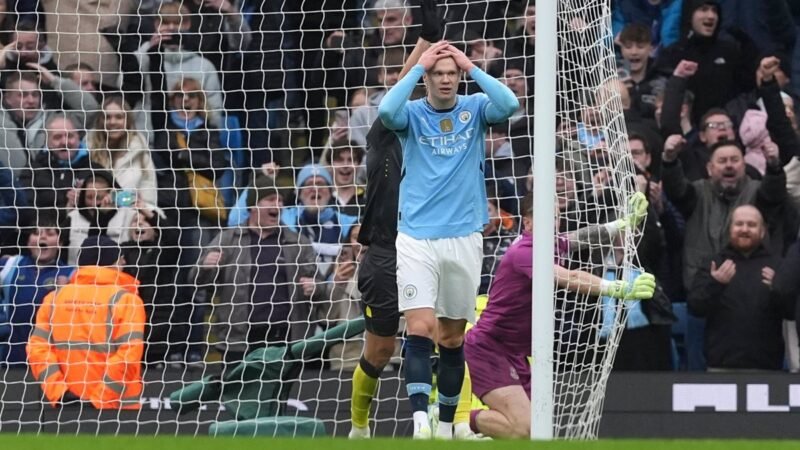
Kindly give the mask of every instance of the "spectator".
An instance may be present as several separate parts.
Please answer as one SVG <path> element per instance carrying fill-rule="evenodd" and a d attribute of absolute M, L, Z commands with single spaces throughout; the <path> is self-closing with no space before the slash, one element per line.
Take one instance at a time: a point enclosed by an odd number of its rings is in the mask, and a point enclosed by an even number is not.
<path fill-rule="evenodd" d="M 56 71 L 57 67 L 52 49 L 47 44 L 47 36 L 39 30 L 36 23 L 29 21 L 20 21 L 15 28 L 13 41 L 0 50 L 0 69 L 2 73 L 0 80 L 0 85 L 5 86 L 8 76 L 19 71 L 31 70 L 31 64 L 38 65 L 50 71 Z"/>
<path fill-rule="evenodd" d="M 243 123 L 247 133 L 249 167 L 258 167 L 275 159 L 279 162 L 289 161 L 289 152 L 276 153 L 274 149 L 288 147 L 288 137 L 286 131 L 290 121 L 289 110 L 296 114 L 305 104 L 302 99 L 300 86 L 302 73 L 299 69 L 305 55 L 300 49 L 301 36 L 300 23 L 304 16 L 300 12 L 301 2 L 266 2 L 262 0 L 242 0 L 242 11 L 252 31 L 252 42 L 244 57 L 244 80 L 242 85 L 245 97 L 244 103 L 246 110 Z M 285 160 L 278 157 L 286 156 Z"/>
<path fill-rule="evenodd" d="M 191 30 L 198 38 L 187 41 L 186 50 L 196 52 L 213 63 L 216 68 L 225 76 L 236 71 L 241 71 L 240 64 L 243 50 L 249 48 L 252 40 L 250 26 L 241 12 L 243 2 L 239 0 L 194 0 L 184 3 L 190 12 L 192 24 Z M 241 84 L 234 86 L 241 89 Z"/>
<path fill-rule="evenodd" d="M 511 141 L 512 152 L 518 165 L 517 177 L 523 175 L 527 170 L 531 160 L 532 150 L 532 142 L 531 137 L 533 130 L 533 102 L 528 102 L 530 89 L 526 76 L 524 59 L 516 58 L 517 59 L 506 60 L 506 64 L 501 81 L 514 93 L 519 103 L 519 107 L 508 121 L 508 135 Z"/>
<path fill-rule="evenodd" d="M 102 105 L 102 113 L 97 116 L 93 128 L 88 134 L 86 139 L 91 161 L 94 167 L 111 171 L 120 188 L 130 192 L 141 198 L 148 205 L 153 206 L 157 205 L 155 169 L 145 137 L 136 131 L 132 111 L 120 96 L 108 96 Z"/>
<path fill-rule="evenodd" d="M 42 303 L 43 298 L 58 286 L 65 285 L 73 269 L 65 264 L 61 254 L 62 244 L 62 233 L 57 222 L 55 215 L 43 214 L 38 217 L 38 224 L 27 233 L 22 255 L 17 255 L 6 259 L 0 275 L 0 281 L 4 287 L 2 295 L 9 308 L 8 319 L 11 325 L 11 331 L 8 342 L 6 364 L 25 364 L 27 360 L 26 346 L 30 337 L 36 310 Z"/>
<path fill-rule="evenodd" d="M 396 81 L 396 76 L 402 66 L 406 47 L 411 47 L 417 40 L 418 32 L 415 27 L 411 27 L 414 20 L 411 11 L 404 0 L 377 0 L 373 6 L 368 21 L 372 23 L 367 36 L 363 37 L 360 33 L 336 31 L 325 37 L 325 52 L 321 65 L 329 71 L 335 70 L 329 75 L 340 81 L 336 87 L 344 86 L 349 89 L 361 87 L 389 87 L 389 82 Z M 357 135 L 351 138 L 365 147 L 365 136 L 372 122 L 357 120 L 357 125 L 366 129 L 357 131 Z M 378 70 L 368 70 L 368 68 L 378 68 Z M 377 98 L 375 105 L 381 100 Z"/>
<path fill-rule="evenodd" d="M 486 295 L 489 290 L 491 282 L 502 258 L 517 236 L 515 232 L 510 230 L 503 222 L 502 212 L 499 207 L 499 201 L 495 198 L 489 197 L 488 203 L 489 221 L 483 228 L 483 255 L 480 287 L 479 285 L 478 295 Z M 487 193 L 491 190 L 487 188 Z"/>
<path fill-rule="evenodd" d="M 166 129 L 156 132 L 155 157 L 161 177 L 168 181 L 175 193 L 161 199 L 163 204 L 168 201 L 167 209 L 172 212 L 181 228 L 179 243 L 181 248 L 179 263 L 181 267 L 180 280 L 186 280 L 185 290 L 189 291 L 201 281 L 186 277 L 198 259 L 202 248 L 213 240 L 220 228 L 227 221 L 228 213 L 219 184 L 228 164 L 220 145 L 218 131 L 209 128 L 207 98 L 198 80 L 185 78 L 174 85 L 169 95 L 169 109 Z M 187 361 L 193 363 L 202 360 L 200 347 L 205 339 L 199 334 L 205 319 L 206 305 L 210 304 L 210 298 L 206 298 L 206 290 L 199 290 L 187 295 L 195 300 L 192 312 Z"/>
<path fill-rule="evenodd" d="M 784 67 L 786 63 L 782 60 L 774 56 L 766 56 L 760 60 L 758 67 L 755 72 L 756 87 L 754 90 L 741 94 L 726 104 L 725 108 L 729 113 L 735 124 L 740 125 L 743 117 L 748 109 L 765 109 L 763 96 L 777 96 L 788 99 L 789 102 L 793 102 L 790 95 L 785 92 L 789 87 L 788 69 Z M 794 116 L 793 110 L 791 113 L 787 112 L 787 116 Z M 780 102 L 785 104 L 785 99 Z"/>
<path fill-rule="evenodd" d="M 654 164 L 652 153 L 644 138 L 635 134 L 629 134 L 629 146 L 637 173 L 636 182 L 638 190 L 648 195 L 649 205 L 649 215 L 644 224 L 642 239 L 637 250 L 643 267 L 647 272 L 655 274 L 668 299 L 685 300 L 682 278 L 682 254 L 685 226 L 685 219 L 663 192 L 661 180 L 652 173 Z"/>
<path fill-rule="evenodd" d="M 756 56 L 728 37 L 720 35 L 721 10 L 719 2 L 714 0 L 686 0 L 683 11 L 682 36 L 680 41 L 664 49 L 659 56 L 657 63 L 658 68 L 666 74 L 673 72 L 681 61 L 690 61 L 697 64 L 696 72 L 688 82 L 688 87 L 695 95 L 692 121 L 696 124 L 704 113 L 714 107 L 721 108 L 729 101 L 741 93 L 750 91 L 755 86 L 754 74 Z"/>
<path fill-rule="evenodd" d="M 616 2 L 615 6 L 612 10 L 612 30 L 615 37 L 619 40 L 625 27 L 634 24 L 641 25 L 652 31 L 650 43 L 653 52 L 657 52 L 660 48 L 668 47 L 680 40 L 682 7 L 685 0 L 621 0 Z"/>
<path fill-rule="evenodd" d="M 30 223 L 29 205 L 28 200 L 25 194 L 13 172 L 7 167 L 0 163 L 0 254 L 15 254 L 19 252 L 20 237 L 19 228 L 26 226 Z"/>
<path fill-rule="evenodd" d="M 14 32 L 15 26 L 19 20 L 14 7 L 16 2 L 12 2 L 8 0 L 0 0 L 0 45 L 4 46 L 13 42 L 14 40 Z"/>
<path fill-rule="evenodd" d="M 727 245 L 729 237 L 722 232 L 736 207 L 749 204 L 759 208 L 763 217 L 772 218 L 773 223 L 766 222 L 770 227 L 770 247 L 777 254 L 781 254 L 783 247 L 782 220 L 775 214 L 780 212 L 786 200 L 785 176 L 776 148 L 768 148 L 766 156 L 768 169 L 762 181 L 753 180 L 746 176 L 743 150 L 735 143 L 724 141 L 713 146 L 707 168 L 710 177 L 692 182 L 685 176 L 682 165 L 678 158 L 682 145 L 665 145 L 662 167 L 663 188 L 667 195 L 686 219 L 686 238 L 684 242 L 684 286 L 690 286 L 698 269 L 705 265 L 709 258 L 721 251 Z"/>
<path fill-rule="evenodd" d="M 720 7 L 725 14 L 721 19 L 722 28 L 737 36 L 752 42 L 760 54 L 769 55 L 780 55 L 781 59 L 785 61 L 786 75 L 791 74 L 790 59 L 795 47 L 796 32 L 789 5 L 792 1 L 782 0 L 767 0 L 759 2 L 752 2 L 745 0 L 719 0 Z"/>
<path fill-rule="evenodd" d="M 204 288 L 216 288 L 219 301 L 214 308 L 211 331 L 218 339 L 217 345 L 227 363 L 240 362 L 246 353 L 265 345 L 278 345 L 310 336 L 312 330 L 309 319 L 319 308 L 311 301 L 323 295 L 323 289 L 317 286 L 318 277 L 311 243 L 306 237 L 281 226 L 283 200 L 273 181 L 267 177 L 259 177 L 247 197 L 250 213 L 246 226 L 226 229 L 202 252 L 196 279 L 201 280 Z"/>
<path fill-rule="evenodd" d="M 362 316 L 361 303 L 361 293 L 358 286 L 358 269 L 362 261 L 363 254 L 362 247 L 358 242 L 358 235 L 360 231 L 360 225 L 356 225 L 351 228 L 351 232 L 347 243 L 342 246 L 340 254 L 336 261 L 332 282 L 327 284 L 331 303 L 326 319 L 334 324 L 340 321 L 355 319 Z M 328 354 L 331 370 L 354 370 L 359 362 L 363 347 L 363 336 L 358 336 L 332 346 Z"/>
<path fill-rule="evenodd" d="M 76 265 L 80 248 L 75 244 L 82 242 L 88 237 L 98 235 L 103 235 L 119 243 L 128 236 L 128 229 L 137 212 L 133 207 L 116 207 L 114 197 L 120 190 L 119 186 L 115 183 L 113 175 L 107 171 L 96 170 L 88 173 L 78 194 L 76 208 L 69 212 L 69 248 L 67 261 L 71 265 Z"/>
<path fill-rule="evenodd" d="M 315 164 L 310 164 L 303 167 L 296 177 L 296 185 L 298 202 L 297 206 L 286 208 L 281 215 L 281 221 L 288 229 L 305 237 L 315 244 L 314 249 L 317 255 L 319 272 L 326 280 L 332 274 L 334 262 L 339 253 L 341 243 L 346 242 L 351 228 L 357 221 L 356 217 L 341 213 L 338 209 L 331 205 L 333 179 L 327 169 Z"/>
<path fill-rule="evenodd" d="M 90 65 L 84 62 L 79 62 L 67 66 L 64 71 L 73 82 L 80 87 L 81 90 L 85 92 L 94 93 L 98 92 L 100 86 L 97 71 Z"/>
<path fill-rule="evenodd" d="M 334 185 L 333 196 L 336 205 L 341 213 L 355 217 L 360 217 L 365 203 L 365 187 L 356 183 L 356 173 L 362 166 L 364 158 L 364 149 L 351 141 L 350 145 L 336 146 L 331 150 L 331 167 L 333 174 Z"/>
<path fill-rule="evenodd" d="M 526 60 L 530 60 L 526 71 L 526 75 L 532 75 L 534 62 L 533 58 L 535 55 L 536 5 L 528 5 L 524 11 L 519 30 L 508 38 L 505 48 L 505 53 L 508 58 L 522 57 Z"/>
<path fill-rule="evenodd" d="M 696 64 L 688 61 L 680 63 L 673 74 L 666 81 L 663 92 L 657 97 L 656 102 L 655 118 L 662 135 L 681 134 L 687 141 L 694 142 L 697 138 L 698 130 L 692 120 L 692 111 L 694 107 L 694 94 L 686 88 L 689 79 L 696 71 Z"/>
<path fill-rule="evenodd" d="M 742 205 L 733 210 L 728 233 L 729 243 L 714 255 L 709 264 L 699 266 L 689 290 L 688 305 L 693 314 L 706 318 L 705 339 L 705 352 L 709 370 L 781 370 L 784 362 L 784 346 L 782 332 L 782 321 L 784 317 L 794 317 L 794 297 L 784 298 L 772 289 L 774 276 L 781 264 L 780 257 L 773 255 L 763 244 L 767 233 L 764 220 L 758 209 L 749 205 Z"/>
<path fill-rule="evenodd" d="M 146 91 L 150 93 L 145 99 L 143 110 L 152 112 L 150 129 L 157 130 L 165 128 L 168 119 L 163 115 L 169 103 L 165 96 L 169 89 L 187 78 L 193 78 L 200 81 L 201 88 L 207 97 L 208 120 L 216 129 L 223 124 L 223 100 L 221 86 L 216 68 L 211 62 L 198 54 L 187 49 L 185 40 L 192 35 L 187 33 L 192 26 L 188 8 L 183 3 L 162 3 L 159 8 L 156 31 L 149 41 L 145 42 L 137 51 L 141 72 L 147 74 L 144 82 Z"/>
<path fill-rule="evenodd" d="M 169 107 L 167 129 L 156 132 L 154 159 L 158 160 L 158 169 L 171 170 L 175 173 L 175 186 L 179 189 L 177 205 L 182 216 L 181 224 L 198 226 L 198 222 L 188 217 L 192 214 L 199 217 L 201 227 L 219 227 L 227 218 L 227 212 L 222 201 L 222 194 L 215 188 L 223 172 L 229 165 L 220 146 L 219 133 L 209 127 L 208 119 L 207 98 L 198 80 L 186 78 L 174 84 L 169 95 Z M 200 190 L 198 177 L 202 177 L 206 192 L 212 197 L 208 201 L 196 191 Z"/>
<path fill-rule="evenodd" d="M 45 23 L 47 33 L 51 36 L 60 36 L 53 44 L 59 68 L 64 68 L 79 62 L 85 63 L 97 70 L 100 85 L 118 88 L 121 86 L 120 57 L 109 38 L 109 34 L 116 34 L 128 29 L 129 24 L 137 17 L 136 12 L 139 2 L 132 0 L 122 0 L 111 2 L 94 3 L 81 0 L 41 0 L 41 8 L 48 19 Z"/>
<path fill-rule="evenodd" d="M 0 112 L 0 142 L 4 143 L 0 151 L 0 160 L 18 173 L 23 169 L 29 168 L 33 157 L 32 153 L 45 147 L 46 143 L 45 125 L 47 121 L 47 117 L 55 112 L 43 105 L 39 76 L 29 72 L 17 72 L 7 77 L 2 99 L 2 108 Z M 91 113 L 87 114 L 80 109 L 83 105 L 82 95 L 77 90 L 64 96 L 64 103 L 73 110 L 70 114 L 74 115 L 78 123 L 85 123 L 86 117 L 91 117 Z"/>
<path fill-rule="evenodd" d="M 504 52 L 502 47 L 498 46 L 493 42 L 484 38 L 473 30 L 468 29 L 465 34 L 464 39 L 467 45 L 465 53 L 474 64 L 486 72 L 493 73 L 502 68 Z M 480 90 L 476 83 L 468 82 L 468 92 L 477 92 Z"/>
<path fill-rule="evenodd" d="M 520 161 L 513 156 L 511 141 L 508 137 L 508 122 L 492 125 L 486 134 L 485 145 L 486 158 L 484 171 L 487 182 L 496 194 L 500 206 L 505 211 L 514 214 L 518 211 L 518 193 L 516 187 L 517 178 L 524 172 L 523 166 L 527 165 L 530 161 Z"/>
<path fill-rule="evenodd" d="M 640 118 L 655 119 L 655 102 L 657 94 L 664 90 L 665 78 L 655 70 L 654 60 L 650 56 L 653 49 L 650 29 L 645 25 L 638 23 L 633 23 L 625 26 L 619 35 L 618 39 L 620 46 L 624 65 L 628 72 L 623 76 L 623 80 L 628 88 L 631 101 L 631 108 Z"/>
<path fill-rule="evenodd" d="M 66 114 L 54 114 L 49 116 L 45 125 L 47 141 L 46 147 L 41 151 L 37 152 L 30 168 L 23 171 L 20 177 L 20 185 L 28 190 L 27 196 L 33 206 L 37 208 L 56 208 L 62 210 L 74 208 L 75 200 L 73 189 L 79 186 L 90 167 L 89 154 L 85 146 L 81 146 L 81 138 L 78 126 L 72 117 Z"/>
<path fill-rule="evenodd" d="M 76 271 L 67 285 L 49 294 L 37 312 L 36 321 L 27 349 L 32 374 L 40 382 L 47 401 L 55 408 L 76 401 L 90 402 L 96 409 L 139 409 L 143 387 L 141 369 L 145 320 L 145 312 L 141 298 L 137 294 L 137 280 L 123 272 L 124 258 L 115 242 L 104 236 L 93 236 L 83 241 Z"/>
<path fill-rule="evenodd" d="M 139 282 L 139 294 L 144 303 L 147 320 L 145 332 L 145 361 L 152 364 L 168 362 L 174 365 L 184 361 L 186 334 L 186 325 L 189 320 L 188 307 L 185 303 L 187 297 L 179 294 L 182 290 L 176 286 L 178 256 L 180 252 L 176 228 L 164 222 L 156 212 L 142 207 L 134 217 L 130 225 L 128 239 L 120 245 L 125 261 L 124 272 L 136 278 Z"/>
<path fill-rule="evenodd" d="M 71 78 L 64 78 L 56 75 L 46 67 L 35 63 L 28 63 L 28 69 L 38 71 L 42 87 L 49 88 L 44 93 L 44 104 L 54 104 L 57 111 L 62 107 L 62 98 L 76 120 L 81 120 L 80 125 L 80 129 L 86 129 L 91 127 L 100 111 L 100 105 L 92 92 L 86 91 L 79 85 L 74 82 Z M 55 101 L 47 101 L 48 96 L 55 97 Z"/>
<path fill-rule="evenodd" d="M 718 144 L 724 142 L 736 142 L 736 134 L 734 125 L 726 111 L 720 108 L 713 108 L 703 115 L 700 121 L 700 129 L 697 135 L 697 140 L 692 143 L 687 143 L 685 139 L 678 135 L 671 135 L 664 142 L 664 153 L 673 151 L 678 146 L 682 147 L 679 157 L 686 176 L 691 181 L 708 178 L 709 174 L 706 168 L 710 158 L 711 150 Z"/>
<path fill-rule="evenodd" d="M 379 73 L 377 81 L 381 87 L 374 91 L 369 97 L 366 105 L 358 108 L 353 111 L 349 122 L 350 132 L 350 139 L 358 145 L 362 147 L 366 146 L 366 136 L 372 123 L 378 118 L 378 106 L 381 100 L 387 91 L 397 83 L 401 69 L 405 60 L 405 51 L 401 48 L 387 48 L 383 53 L 380 59 L 381 63 L 377 69 Z"/>

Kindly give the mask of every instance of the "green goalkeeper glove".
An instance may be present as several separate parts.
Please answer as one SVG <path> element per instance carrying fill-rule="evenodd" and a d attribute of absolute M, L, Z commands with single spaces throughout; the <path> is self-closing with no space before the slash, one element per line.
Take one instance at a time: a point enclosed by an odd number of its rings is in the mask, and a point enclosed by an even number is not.
<path fill-rule="evenodd" d="M 652 298 L 654 294 L 656 286 L 655 278 L 652 274 L 646 273 L 642 273 L 631 282 L 621 281 L 604 281 L 601 295 L 627 300 L 639 300 Z"/>
<path fill-rule="evenodd" d="M 637 192 L 628 199 L 628 215 L 616 221 L 616 224 L 619 230 L 634 230 L 645 220 L 649 204 L 646 196 L 642 192 Z"/>

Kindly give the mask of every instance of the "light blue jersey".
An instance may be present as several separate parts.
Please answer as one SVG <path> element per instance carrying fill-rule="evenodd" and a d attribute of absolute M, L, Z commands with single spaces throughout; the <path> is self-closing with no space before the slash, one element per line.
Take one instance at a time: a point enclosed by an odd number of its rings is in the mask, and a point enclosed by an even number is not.
<path fill-rule="evenodd" d="M 396 131 L 403 148 L 403 175 L 400 187 L 398 231 L 417 239 L 433 239 L 463 237 L 481 231 L 489 219 L 484 174 L 485 152 L 485 135 L 489 124 L 504 121 L 517 110 L 518 103 L 513 93 L 504 85 L 476 68 L 469 73 L 487 93 L 458 97 L 453 109 L 436 111 L 425 99 L 408 102 L 411 91 L 423 73 L 422 66 L 417 65 L 384 97 L 378 111 L 385 126 Z"/>

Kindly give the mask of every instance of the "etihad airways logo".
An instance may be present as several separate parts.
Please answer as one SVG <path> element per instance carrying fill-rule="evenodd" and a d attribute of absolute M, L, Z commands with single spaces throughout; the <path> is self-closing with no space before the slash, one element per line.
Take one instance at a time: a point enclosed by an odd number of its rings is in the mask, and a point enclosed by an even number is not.
<path fill-rule="evenodd" d="M 418 139 L 419 144 L 424 145 L 432 146 L 434 147 L 449 146 L 462 142 L 469 141 L 472 137 L 474 132 L 474 128 L 469 128 L 461 132 L 452 134 L 431 136 L 420 136 Z"/>

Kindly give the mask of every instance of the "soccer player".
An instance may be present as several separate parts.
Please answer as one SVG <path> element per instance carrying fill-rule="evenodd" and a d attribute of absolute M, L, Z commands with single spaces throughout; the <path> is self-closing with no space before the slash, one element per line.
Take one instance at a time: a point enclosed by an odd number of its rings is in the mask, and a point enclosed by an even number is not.
<path fill-rule="evenodd" d="M 471 371 L 473 392 L 490 409 L 471 411 L 470 422 L 473 431 L 495 438 L 527 438 L 530 434 L 531 409 L 530 394 L 530 368 L 527 358 L 531 353 L 531 330 L 530 321 L 532 305 L 532 250 L 533 206 L 532 197 L 529 193 L 523 200 L 521 211 L 523 215 L 523 234 L 509 249 L 501 262 L 489 293 L 489 302 L 476 325 L 467 333 L 465 341 L 465 355 Z M 605 280 L 587 272 L 566 269 L 557 264 L 554 267 L 557 287 L 579 293 L 594 296 L 607 296 L 628 300 L 652 298 L 655 288 L 655 278 L 645 272 L 630 282 Z M 608 224 L 588 227 L 560 236 L 558 240 L 559 256 L 582 250 L 580 246 L 592 243 L 608 243 L 623 230 L 636 228 L 646 215 L 647 201 L 643 194 L 637 193 L 630 200 L 632 215 Z"/>
<path fill-rule="evenodd" d="M 481 230 L 488 221 L 484 174 L 484 140 L 488 126 L 508 119 L 518 109 L 518 100 L 510 89 L 475 66 L 465 54 L 444 40 L 433 45 L 421 55 L 417 64 L 385 95 L 379 106 L 379 117 L 383 124 L 396 133 L 403 147 L 403 162 L 398 215 L 397 261 L 398 304 L 406 319 L 405 374 L 407 391 L 412 405 L 415 438 L 430 438 L 432 434 L 427 411 L 432 379 L 430 361 L 434 332 L 438 335 L 439 360 L 438 381 L 439 422 L 436 438 L 452 439 L 453 421 L 464 376 L 463 336 L 466 322 L 474 322 L 476 297 L 480 279 L 482 256 Z M 485 93 L 466 96 L 457 95 L 458 84 L 463 72 L 469 73 Z M 424 79 L 428 94 L 425 99 L 408 101 L 420 77 Z"/>
<path fill-rule="evenodd" d="M 386 128 L 380 120 L 375 120 L 367 135 L 367 182 L 366 205 L 358 240 L 367 249 L 358 274 L 366 326 L 364 352 L 353 374 L 351 404 L 351 425 L 350 438 L 370 438 L 369 409 L 377 388 L 378 379 L 394 353 L 396 335 L 399 329 L 398 292 L 396 277 L 397 261 L 395 243 L 397 232 L 398 201 L 403 157 L 401 144 L 394 132 Z M 441 16 L 435 0 L 422 0 L 420 4 L 422 21 L 420 36 L 401 73 L 401 78 L 416 64 L 421 54 L 430 47 L 430 43 L 438 41 L 442 34 Z M 469 426 L 469 414 L 471 403 L 471 385 L 466 375 L 461 391 L 463 396 L 457 409 L 453 437 L 457 439 L 475 439 Z"/>

